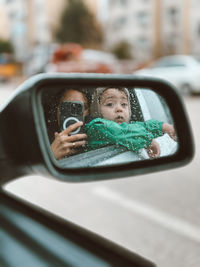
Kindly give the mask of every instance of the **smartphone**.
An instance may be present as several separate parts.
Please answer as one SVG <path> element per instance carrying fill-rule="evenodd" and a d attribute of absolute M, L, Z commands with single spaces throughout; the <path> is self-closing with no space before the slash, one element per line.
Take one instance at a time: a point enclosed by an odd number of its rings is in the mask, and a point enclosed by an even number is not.
<path fill-rule="evenodd" d="M 61 131 L 65 130 L 67 127 L 80 121 L 84 121 L 84 115 L 83 117 L 84 111 L 84 106 L 83 102 L 75 101 L 63 101 L 65 102 L 61 102 L 60 109 L 60 119 Z M 79 127 L 74 131 L 70 133 L 70 135 L 79 134 L 77 133 L 82 133 L 82 127 Z"/>

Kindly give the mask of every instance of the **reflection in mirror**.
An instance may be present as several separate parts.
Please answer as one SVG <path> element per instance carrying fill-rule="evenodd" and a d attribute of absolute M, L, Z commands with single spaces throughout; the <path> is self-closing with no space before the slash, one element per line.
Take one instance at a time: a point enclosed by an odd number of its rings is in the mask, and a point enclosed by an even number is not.
<path fill-rule="evenodd" d="M 48 137 L 52 156 L 60 167 L 65 168 L 90 167 L 117 165 L 131 162 L 157 158 L 172 155 L 176 152 L 178 147 L 175 129 L 170 111 L 164 99 L 152 90 L 145 88 L 108 87 L 85 88 L 75 87 L 62 87 L 43 90 L 42 101 Z"/>

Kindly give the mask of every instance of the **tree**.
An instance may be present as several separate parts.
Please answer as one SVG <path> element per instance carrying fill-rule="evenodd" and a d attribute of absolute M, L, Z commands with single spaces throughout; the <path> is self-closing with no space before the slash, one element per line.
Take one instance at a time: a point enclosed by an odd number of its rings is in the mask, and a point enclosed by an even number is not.
<path fill-rule="evenodd" d="M 12 55 L 13 51 L 13 47 L 11 43 L 9 41 L 0 39 L 0 53 L 11 53 Z"/>
<path fill-rule="evenodd" d="M 56 38 L 60 43 L 71 42 L 78 43 L 84 46 L 97 47 L 101 45 L 103 37 L 102 30 L 95 17 L 88 9 L 82 1 L 83 0 L 69 0 L 65 8 L 61 17 L 61 23 L 56 33 Z"/>
<path fill-rule="evenodd" d="M 131 59 L 132 57 L 131 50 L 131 46 L 128 42 L 124 41 L 120 41 L 122 42 L 117 43 L 112 50 L 112 53 L 116 55 L 117 58 L 122 59 Z"/>

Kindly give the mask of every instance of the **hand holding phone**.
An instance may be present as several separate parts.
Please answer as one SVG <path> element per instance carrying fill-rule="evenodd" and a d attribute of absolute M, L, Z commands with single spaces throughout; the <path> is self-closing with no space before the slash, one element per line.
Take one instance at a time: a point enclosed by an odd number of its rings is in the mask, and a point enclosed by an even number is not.
<path fill-rule="evenodd" d="M 84 115 L 83 117 L 84 111 L 84 106 L 83 102 L 77 101 L 65 101 L 61 103 L 60 108 L 60 117 L 61 131 L 65 130 L 68 127 L 72 124 L 74 124 L 80 121 L 84 121 Z M 74 134 L 82 133 L 82 127 L 77 128 L 77 129 L 70 133 L 70 135 L 76 135 Z"/>

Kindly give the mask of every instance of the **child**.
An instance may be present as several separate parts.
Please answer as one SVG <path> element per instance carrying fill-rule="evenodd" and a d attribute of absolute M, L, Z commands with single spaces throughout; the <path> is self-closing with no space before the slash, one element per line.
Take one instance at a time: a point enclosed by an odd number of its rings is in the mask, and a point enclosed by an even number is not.
<path fill-rule="evenodd" d="M 176 139 L 174 129 L 172 125 L 155 120 L 149 120 L 145 122 L 129 122 L 131 114 L 129 94 L 128 90 L 125 88 L 114 88 L 111 87 L 107 88 L 97 88 L 94 96 L 94 100 L 91 106 L 91 114 L 98 117 L 84 126 L 87 134 L 87 140 L 89 149 L 94 149 L 109 145 L 121 145 L 132 151 L 137 151 L 142 148 L 146 148 L 149 156 L 152 157 L 156 157 L 160 155 L 160 148 L 158 143 L 153 139 L 161 136 L 165 133 L 169 134 L 171 138 Z"/>

